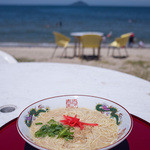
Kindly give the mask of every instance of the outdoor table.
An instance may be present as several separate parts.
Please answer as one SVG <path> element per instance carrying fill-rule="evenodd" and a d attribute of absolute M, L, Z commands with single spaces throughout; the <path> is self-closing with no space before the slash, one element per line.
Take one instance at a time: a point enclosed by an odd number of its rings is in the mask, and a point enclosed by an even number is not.
<path fill-rule="evenodd" d="M 150 83 L 147 81 L 134 76 L 119 72 L 107 69 L 102 68 L 71 64 L 47 63 L 17 63 L 15 64 L 0 64 L 0 93 L 0 113 L 1 117 L 0 126 L 1 124 L 0 133 L 0 138 L 2 147 L 5 146 L 7 147 L 1 149 L 9 149 L 9 145 L 12 146 L 10 149 L 32 149 L 19 135 L 16 130 L 16 119 L 24 108 L 33 103 L 39 100 L 49 97 L 60 95 L 73 95 L 71 94 L 91 95 L 106 98 L 118 103 L 126 108 L 133 117 L 134 124 L 133 129 L 131 133 L 125 141 L 125 145 L 130 147 L 130 149 L 136 149 L 136 143 L 137 147 L 143 146 L 141 149 L 149 145 L 150 117 L 150 100 Z M 11 112 L 7 113 L 2 111 L 5 106 L 8 107 L 10 106 L 15 108 L 15 110 Z M 7 139 L 7 143 L 3 142 Z M 130 143 L 134 143 L 133 145 Z"/>
<path fill-rule="evenodd" d="M 84 35 L 99 35 L 99 36 L 103 36 L 103 33 L 102 32 L 73 32 L 71 33 L 71 36 L 73 36 L 74 37 L 74 58 L 76 56 L 77 53 L 77 47 L 79 47 L 79 53 L 80 53 L 80 37 Z M 77 45 L 78 45 L 78 46 Z"/>

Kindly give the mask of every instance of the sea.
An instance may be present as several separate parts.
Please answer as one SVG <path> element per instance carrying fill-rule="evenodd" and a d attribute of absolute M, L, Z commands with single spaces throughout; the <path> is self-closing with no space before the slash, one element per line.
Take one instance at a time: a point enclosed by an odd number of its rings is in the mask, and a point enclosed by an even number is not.
<path fill-rule="evenodd" d="M 133 32 L 135 36 L 135 42 L 137 45 L 139 41 L 143 41 L 146 45 L 150 47 L 150 7 L 120 7 L 92 6 L 47 6 L 21 6 L 17 5 L 17 6 L 0 5 L 0 46 L 48 46 L 54 44 L 54 40 L 53 31 L 59 32 L 71 38 L 71 42 L 73 43 L 74 39 L 71 35 L 72 32 L 85 32 L 87 31 L 102 32 L 106 38 L 106 42 L 108 43 L 112 41 L 117 37 L 124 33 Z M 108 33 L 112 33 L 110 37 L 106 37 L 110 34 Z"/>

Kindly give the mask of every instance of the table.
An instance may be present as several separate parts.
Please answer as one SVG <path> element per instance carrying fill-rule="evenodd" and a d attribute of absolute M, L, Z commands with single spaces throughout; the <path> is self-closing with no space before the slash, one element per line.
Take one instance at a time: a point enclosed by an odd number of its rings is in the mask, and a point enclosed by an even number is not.
<path fill-rule="evenodd" d="M 79 54 L 80 54 L 80 37 L 84 35 L 96 35 L 103 36 L 103 33 L 101 32 L 72 32 L 71 35 L 72 36 L 74 37 L 74 44 L 75 42 L 74 49 L 74 58 L 76 56 L 77 50 L 77 44 L 79 48 Z M 80 55 L 79 55 L 79 56 L 80 56 Z"/>
<path fill-rule="evenodd" d="M 14 64 L 0 64 L 0 111 L 3 106 L 10 106 L 15 107 L 15 110 L 10 113 L 4 113 L 0 112 L 1 119 L 0 122 L 0 126 L 2 126 L 11 120 L 17 117 L 23 109 L 32 103 L 45 98 L 60 95 L 78 94 L 98 96 L 112 100 L 120 104 L 126 108 L 130 113 L 150 122 L 150 82 L 131 75 L 107 69 L 102 68 L 71 64 L 49 63 L 18 63 Z"/>
<path fill-rule="evenodd" d="M 110 150 L 140 150 L 145 149 L 145 150 L 149 147 L 150 131 L 150 124 L 133 115 L 132 114 L 134 126 L 130 134 L 125 140 L 115 147 Z M 5 150 L 3 149 L 10 150 L 8 149 L 15 150 L 20 150 L 18 149 L 25 150 L 38 150 L 24 141 L 21 137 L 17 131 L 16 126 L 16 122 L 17 118 L 4 125 L 0 130 L 0 133 L 1 149 Z"/>

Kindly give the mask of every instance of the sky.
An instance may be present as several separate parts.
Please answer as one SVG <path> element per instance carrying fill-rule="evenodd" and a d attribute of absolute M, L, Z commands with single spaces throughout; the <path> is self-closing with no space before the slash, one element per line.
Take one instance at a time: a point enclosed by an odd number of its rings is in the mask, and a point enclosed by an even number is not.
<path fill-rule="evenodd" d="M 81 0 L 89 4 L 90 5 L 98 5 L 115 6 L 150 6 L 150 0 Z M 79 0 L 0 0 L 0 4 L 11 4 L 16 5 L 14 4 L 23 5 L 28 5 L 32 4 L 37 5 L 42 5 L 40 4 L 45 5 L 68 5 L 74 2 L 76 2 Z"/>

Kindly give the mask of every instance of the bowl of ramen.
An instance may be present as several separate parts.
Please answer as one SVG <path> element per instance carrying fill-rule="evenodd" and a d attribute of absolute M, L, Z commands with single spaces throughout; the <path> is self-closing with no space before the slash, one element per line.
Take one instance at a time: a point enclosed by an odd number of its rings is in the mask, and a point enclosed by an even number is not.
<path fill-rule="evenodd" d="M 120 143 L 125 140 L 130 133 L 132 129 L 133 124 L 132 117 L 126 109 L 120 105 L 110 100 L 103 98 L 94 96 L 84 95 L 62 95 L 48 98 L 38 101 L 30 105 L 23 110 L 19 116 L 17 122 L 17 129 L 21 137 L 29 144 L 34 147 L 38 149 L 47 150 L 78 150 L 76 149 L 85 150 L 104 150 L 112 148 L 116 146 Z"/>

